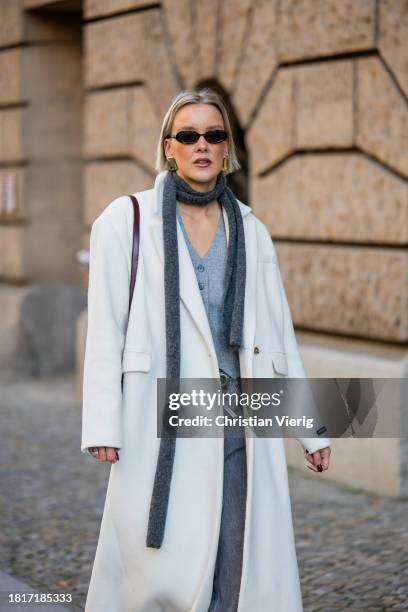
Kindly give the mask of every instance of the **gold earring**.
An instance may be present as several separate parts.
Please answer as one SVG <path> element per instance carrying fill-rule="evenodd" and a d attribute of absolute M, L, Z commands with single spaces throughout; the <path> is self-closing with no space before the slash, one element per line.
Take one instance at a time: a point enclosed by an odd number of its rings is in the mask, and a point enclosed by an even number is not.
<path fill-rule="evenodd" d="M 229 168 L 229 158 L 228 154 L 223 157 L 223 159 L 222 170 L 226 173 L 228 172 Z"/>
<path fill-rule="evenodd" d="M 175 171 L 179 168 L 178 167 L 176 160 L 173 156 L 169 156 L 167 159 L 168 165 L 168 169 L 171 171 Z"/>

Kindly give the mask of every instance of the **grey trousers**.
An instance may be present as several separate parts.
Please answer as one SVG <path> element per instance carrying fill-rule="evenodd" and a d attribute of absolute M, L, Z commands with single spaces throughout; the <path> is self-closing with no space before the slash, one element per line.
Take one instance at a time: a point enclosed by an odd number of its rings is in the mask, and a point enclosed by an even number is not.
<path fill-rule="evenodd" d="M 245 435 L 243 431 L 243 437 L 224 437 L 224 461 L 223 500 L 220 531 L 214 576 L 212 597 L 208 612 L 237 612 L 242 567 L 242 560 L 245 518 L 245 511 L 247 488 L 247 476 Z M 225 392 L 240 392 L 240 379 L 234 379 L 226 375 L 221 376 L 222 388 Z M 239 405 L 232 408 L 236 414 L 242 414 L 242 409 Z M 228 413 L 224 405 L 224 415 Z"/>

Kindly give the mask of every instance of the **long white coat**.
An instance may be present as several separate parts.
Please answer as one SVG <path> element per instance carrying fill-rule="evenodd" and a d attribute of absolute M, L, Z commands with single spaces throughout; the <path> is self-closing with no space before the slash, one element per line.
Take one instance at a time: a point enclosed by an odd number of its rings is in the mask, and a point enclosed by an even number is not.
<path fill-rule="evenodd" d="M 156 434 L 156 378 L 166 376 L 162 220 L 161 212 L 164 172 L 157 175 L 154 188 L 136 193 L 140 204 L 140 250 L 137 277 L 127 332 L 127 323 L 133 218 L 133 209 L 129 198 L 124 195 L 111 202 L 94 222 L 91 233 L 88 302 L 88 325 L 84 370 L 82 452 L 90 446 L 120 447 L 120 461 L 111 466 L 105 505 L 87 599 L 86 612 L 207 612 L 211 597 L 222 507 L 223 473 L 223 438 L 178 438 L 174 464 L 164 541 L 160 549 L 147 548 L 145 542 L 150 502 L 160 440 Z M 247 494 L 243 562 L 238 612 L 300 612 L 302 608 L 283 439 L 247 437 Z M 244 325 L 244 345 L 239 354 L 241 377 L 305 377 L 273 243 L 266 227 L 248 207 L 239 201 L 245 232 L 247 267 Z M 180 274 L 181 378 L 218 378 L 218 363 L 207 316 L 183 233 L 178 224 L 178 239 Z M 331 444 L 328 438 L 301 439 L 301 444 L 312 452 Z M 228 235 L 228 220 L 224 210 L 224 219 Z M 124 377 L 123 396 L 121 390 L 121 373 Z"/>

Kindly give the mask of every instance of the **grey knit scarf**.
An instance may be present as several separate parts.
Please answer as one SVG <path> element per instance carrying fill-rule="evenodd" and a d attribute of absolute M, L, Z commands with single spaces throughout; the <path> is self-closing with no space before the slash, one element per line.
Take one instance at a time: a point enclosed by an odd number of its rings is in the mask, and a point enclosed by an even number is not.
<path fill-rule="evenodd" d="M 214 190 L 207 192 L 196 191 L 173 171 L 168 173 L 164 181 L 163 205 L 164 275 L 166 346 L 166 377 L 170 383 L 165 393 L 176 392 L 180 374 L 180 314 L 178 244 L 177 235 L 176 200 L 189 204 L 204 205 L 214 200 L 218 200 L 227 212 L 229 225 L 229 239 L 227 256 L 223 313 L 223 332 L 228 345 L 236 350 L 242 345 L 246 268 L 245 238 L 242 217 L 239 205 L 233 193 L 226 183 L 226 177 L 222 171 L 218 174 Z M 172 432 L 172 437 L 161 437 L 150 508 L 146 545 L 152 548 L 160 548 L 163 541 L 176 443 L 176 432 Z M 162 421 L 166 421 L 167 404 Z"/>

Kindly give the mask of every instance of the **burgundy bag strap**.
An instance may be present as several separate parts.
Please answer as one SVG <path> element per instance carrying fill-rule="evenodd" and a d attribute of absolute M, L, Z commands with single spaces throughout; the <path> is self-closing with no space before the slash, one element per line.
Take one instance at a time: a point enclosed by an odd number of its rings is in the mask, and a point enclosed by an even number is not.
<path fill-rule="evenodd" d="M 136 279 L 137 268 L 138 262 L 139 248 L 140 234 L 140 213 L 139 204 L 137 199 L 134 195 L 129 195 L 133 205 L 134 216 L 133 227 L 132 256 L 131 257 L 131 269 L 129 299 L 128 316 L 130 313 L 130 311 L 132 300 Z M 123 382 L 124 376 L 122 372 L 121 381 L 121 387 L 123 391 Z"/>
<path fill-rule="evenodd" d="M 128 312 L 130 313 L 131 304 L 136 280 L 137 269 L 138 263 L 139 249 L 140 235 L 140 213 L 139 204 L 137 198 L 133 195 L 129 195 L 133 205 L 134 214 L 133 231 L 132 253 L 131 262 L 131 274 L 130 281 L 129 304 L 129 308 Z"/>

